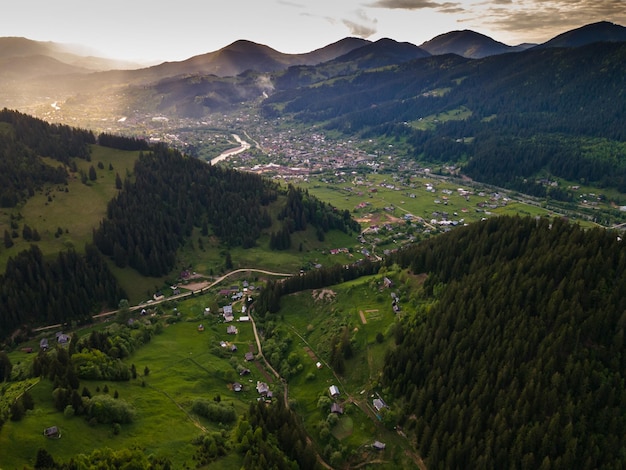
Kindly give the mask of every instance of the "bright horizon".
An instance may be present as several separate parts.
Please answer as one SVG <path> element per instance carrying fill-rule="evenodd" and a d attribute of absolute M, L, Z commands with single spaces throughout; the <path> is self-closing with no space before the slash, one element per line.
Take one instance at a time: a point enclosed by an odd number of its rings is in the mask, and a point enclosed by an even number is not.
<path fill-rule="evenodd" d="M 224 2 L 192 0 L 156 3 L 145 0 L 109 0 L 105 3 L 80 0 L 20 0 L 4 11 L 0 35 L 81 46 L 83 53 L 117 59 L 146 63 L 184 60 L 190 57 L 218 50 L 237 40 L 243 39 L 266 45 L 282 53 L 306 53 L 348 37 L 358 37 L 374 41 L 383 38 L 419 45 L 437 36 L 451 31 L 469 29 L 509 45 L 544 42 L 563 32 L 600 21 L 626 25 L 626 8 L 621 0 L 497 0 L 493 1 L 473 0 L 450 1 L 416 0 L 320 0 L 313 2 L 298 0 L 229 0 Z"/>

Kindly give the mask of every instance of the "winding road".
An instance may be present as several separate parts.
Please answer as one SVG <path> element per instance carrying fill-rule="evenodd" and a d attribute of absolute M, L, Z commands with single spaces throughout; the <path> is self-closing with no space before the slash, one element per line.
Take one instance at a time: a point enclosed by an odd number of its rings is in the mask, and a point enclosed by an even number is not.
<path fill-rule="evenodd" d="M 206 292 L 209 289 L 220 283 L 224 280 L 233 275 L 244 272 L 254 272 L 273 276 L 288 277 L 292 276 L 292 273 L 279 273 L 266 270 L 251 268 L 241 268 L 229 272 L 221 276 L 208 285 L 200 289 L 194 291 L 190 291 L 164 298 L 163 300 L 154 301 L 149 304 L 143 303 L 133 306 L 129 306 L 129 311 L 134 311 L 149 306 L 151 307 L 167 301 L 176 300 Z M 100 319 L 117 314 L 121 310 L 117 309 L 112 311 L 105 312 L 91 316 L 95 320 Z M 55 324 L 33 329 L 32 332 L 38 332 L 63 327 L 63 324 Z"/>

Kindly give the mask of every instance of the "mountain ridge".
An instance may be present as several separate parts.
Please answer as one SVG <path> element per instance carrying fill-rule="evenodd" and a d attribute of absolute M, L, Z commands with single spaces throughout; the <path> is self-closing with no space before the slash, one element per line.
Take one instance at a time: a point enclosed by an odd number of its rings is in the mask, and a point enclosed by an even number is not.
<path fill-rule="evenodd" d="M 128 62 L 73 53 L 70 46 L 58 43 L 37 41 L 21 37 L 0 37 L 0 58 L 26 57 L 40 55 L 46 55 L 66 64 L 90 71 L 99 71 L 124 69 L 147 78 L 157 79 L 179 75 L 194 74 L 214 74 L 218 76 L 234 76 L 256 66 L 258 72 L 271 72 L 294 65 L 314 65 L 335 59 L 355 49 L 373 43 L 367 39 L 348 37 L 306 53 L 294 54 L 283 53 L 266 45 L 242 38 L 220 49 L 191 57 L 181 61 L 167 61 L 144 68 Z M 521 51 L 531 47 L 576 47 L 598 41 L 626 41 L 626 27 L 607 21 L 589 24 L 564 32 L 541 44 L 522 44 L 511 46 L 471 30 L 452 31 L 438 35 L 418 46 L 432 55 L 440 55 L 452 53 L 471 58 L 479 58 L 496 54 Z"/>

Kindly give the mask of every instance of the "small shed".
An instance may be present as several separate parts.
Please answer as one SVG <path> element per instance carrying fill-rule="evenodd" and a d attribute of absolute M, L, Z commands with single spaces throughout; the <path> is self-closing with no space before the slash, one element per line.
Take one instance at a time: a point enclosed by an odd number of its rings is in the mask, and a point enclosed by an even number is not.
<path fill-rule="evenodd" d="M 245 356 L 245 360 L 249 362 L 254 360 L 254 354 L 251 352 L 246 352 L 244 358 Z"/>
<path fill-rule="evenodd" d="M 56 426 L 50 426 L 52 427 L 45 428 L 43 432 L 43 435 L 48 438 L 59 438 L 61 437 L 61 433 L 58 427 Z"/>
<path fill-rule="evenodd" d="M 236 392 L 241 392 L 243 387 L 241 383 L 236 382 L 234 383 L 233 384 L 233 390 Z"/>
<path fill-rule="evenodd" d="M 373 444 L 372 447 L 377 450 L 384 450 L 386 446 L 386 444 L 382 442 L 376 440 Z"/>
<path fill-rule="evenodd" d="M 335 397 L 340 395 L 340 392 L 337 386 L 333 385 L 332 384 L 329 388 L 329 392 L 332 397 Z"/>
<path fill-rule="evenodd" d="M 342 405 L 338 403 L 332 403 L 331 408 L 331 413 L 342 414 L 343 414 L 344 411 Z"/>

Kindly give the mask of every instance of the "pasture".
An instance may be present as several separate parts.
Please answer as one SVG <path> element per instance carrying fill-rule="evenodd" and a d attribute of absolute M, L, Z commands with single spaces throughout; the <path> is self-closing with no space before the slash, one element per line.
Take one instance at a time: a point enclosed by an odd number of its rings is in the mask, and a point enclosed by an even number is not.
<path fill-rule="evenodd" d="M 112 426 L 104 424 L 90 425 L 83 416 L 66 416 L 54 408 L 51 382 L 43 379 L 29 389 L 35 400 L 35 409 L 27 412 L 20 422 L 7 421 L 0 434 L 0 449 L 13 449 L 10 453 L 0 453 L 0 468 L 21 468 L 26 465 L 33 465 L 37 450 L 42 447 L 59 459 L 66 460 L 77 453 L 90 453 L 94 448 L 107 447 L 114 449 L 137 446 L 147 453 L 167 457 L 173 462 L 173 468 L 181 468 L 186 464 L 194 466 L 192 459 L 196 450 L 191 441 L 205 431 L 214 431 L 232 426 L 213 422 L 192 413 L 191 407 L 195 399 L 219 400 L 223 404 L 234 407 L 238 416 L 245 411 L 249 403 L 257 397 L 256 380 L 266 380 L 260 369 L 244 360 L 244 354 L 254 342 L 251 323 L 235 322 L 238 330 L 237 335 L 227 335 L 225 325 L 215 313 L 204 316 L 204 306 L 211 300 L 206 296 L 198 296 L 177 305 L 178 318 L 172 309 L 163 314 L 172 316 L 161 334 L 155 335 L 151 341 L 133 353 L 125 362 L 136 366 L 138 377 L 125 382 L 81 380 L 81 387 L 87 387 L 93 395 L 103 394 L 105 385 L 111 397 L 116 391 L 121 399 L 132 405 L 136 412 L 136 419 L 130 424 L 123 424 L 118 435 L 114 434 Z M 43 436 L 43 428 L 58 425 L 62 434 L 60 439 L 48 439 Z M 235 367 L 247 365 L 251 372 L 250 376 L 240 377 Z M 240 467 L 239 457 L 235 454 L 228 456 L 228 466 Z M 220 345 L 222 341 L 237 345 L 238 350 L 234 352 Z M 242 392 L 234 392 L 231 385 L 238 380 L 243 386 Z M 201 323 L 205 327 L 202 332 L 198 328 Z M 143 374 L 147 366 L 148 374 Z"/>
<path fill-rule="evenodd" d="M 122 179 L 132 172 L 138 153 L 96 146 L 92 146 L 92 162 L 76 159 L 78 172 L 70 174 L 67 185 L 49 185 L 38 191 L 22 205 L 12 209 L 3 209 L 0 213 L 0 228 L 9 228 L 11 215 L 17 220 L 18 226 L 17 232 L 21 235 L 22 227 L 26 224 L 37 230 L 42 239 L 37 243 L 45 256 L 53 256 L 60 251 L 72 248 L 79 252 L 83 251 L 85 243 L 90 242 L 92 237 L 92 229 L 97 227 L 106 214 L 107 203 L 116 195 L 115 178 L 118 173 Z M 9 257 L 29 248 L 31 242 L 26 241 L 21 237 L 13 239 L 14 245 L 9 249 L 0 250 L 0 265 L 3 271 Z M 81 182 L 80 171 L 88 173 L 90 165 L 96 169 L 97 180 L 85 183 Z M 49 165 L 58 166 L 59 162 L 47 159 Z"/>

